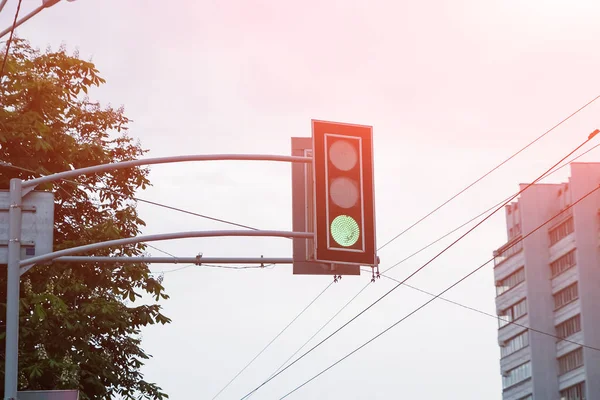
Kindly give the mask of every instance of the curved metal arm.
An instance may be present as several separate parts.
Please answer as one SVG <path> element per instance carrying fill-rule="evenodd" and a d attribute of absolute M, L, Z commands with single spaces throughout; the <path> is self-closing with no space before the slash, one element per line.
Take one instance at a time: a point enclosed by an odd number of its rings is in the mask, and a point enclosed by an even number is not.
<path fill-rule="evenodd" d="M 161 257 L 143 256 L 139 257 L 115 256 L 63 256 L 52 260 L 56 262 L 73 263 L 142 263 L 179 264 L 195 264 L 199 265 L 204 264 L 291 264 L 294 262 L 293 258 L 277 258 L 271 257 L 267 258 L 263 257 L 258 258 L 244 257 L 175 257 Z"/>
<path fill-rule="evenodd" d="M 268 155 L 241 154 L 217 154 L 213 155 L 192 155 L 176 156 L 142 159 L 106 164 L 66 171 L 29 180 L 22 183 L 22 188 L 34 187 L 40 184 L 54 181 L 62 179 L 66 179 L 82 175 L 122 169 L 143 165 L 148 165 L 183 162 L 198 161 L 208 161 L 225 160 L 250 161 L 248 160 L 263 161 L 294 162 L 307 163 L 311 162 L 313 158 L 307 157 Z"/>
<path fill-rule="evenodd" d="M 239 237 L 256 237 L 313 238 L 315 233 L 307 232 L 269 231 L 229 230 L 220 230 L 216 231 L 197 231 L 181 232 L 157 234 L 133 237 L 102 242 L 66 249 L 26 259 L 19 262 L 20 268 L 29 267 L 28 269 L 35 264 L 49 261 L 62 256 L 84 253 L 90 251 L 114 246 L 164 240 L 185 238 L 238 236 Z"/>

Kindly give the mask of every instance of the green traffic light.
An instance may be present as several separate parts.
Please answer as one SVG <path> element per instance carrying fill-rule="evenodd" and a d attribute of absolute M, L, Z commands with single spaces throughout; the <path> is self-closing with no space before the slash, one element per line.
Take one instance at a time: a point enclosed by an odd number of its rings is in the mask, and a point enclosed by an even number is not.
<path fill-rule="evenodd" d="M 330 231 L 333 238 L 338 245 L 345 247 L 349 247 L 353 245 L 358 241 L 360 234 L 360 229 L 358 224 L 352 217 L 345 215 L 338 215 L 332 222 L 330 227 Z"/>

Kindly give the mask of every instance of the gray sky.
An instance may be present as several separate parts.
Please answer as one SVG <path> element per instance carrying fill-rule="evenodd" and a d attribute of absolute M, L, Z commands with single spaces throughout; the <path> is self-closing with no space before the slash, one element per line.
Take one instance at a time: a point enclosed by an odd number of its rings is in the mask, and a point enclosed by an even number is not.
<path fill-rule="evenodd" d="M 63 2 L 41 13 L 17 31 L 41 49 L 64 42 L 70 50 L 78 48 L 83 58 L 92 57 L 108 84 L 90 94 L 104 103 L 123 104 L 132 122 L 131 135 L 139 138 L 151 156 L 220 153 L 250 153 L 289 154 L 291 136 L 310 136 L 311 118 L 372 125 L 374 129 L 378 242 L 382 244 L 598 94 L 600 62 L 600 6 L 597 1 L 368 1 L 237 1 L 79 0 L 72 3 Z M 173 399 L 210 398 L 331 281 L 330 277 L 292 276 L 289 265 L 271 269 L 238 271 L 192 267 L 165 274 L 165 285 L 172 298 L 163 305 L 173 324 L 145 329 L 143 347 L 154 356 L 144 369 L 147 380 L 159 383 Z M 497 320 L 438 300 L 290 397 L 298 399 L 360 398 L 501 399 Z M 154 166 L 151 175 L 153 187 L 138 195 L 142 198 L 265 229 L 291 230 L 291 174 L 289 164 L 225 162 Z M 516 191 L 520 182 L 530 182 L 599 127 L 600 100 L 379 253 L 383 270 Z M 365 315 L 259 391 L 253 399 L 276 399 L 297 386 L 424 302 L 429 296 L 401 287 Z M 293 326 L 218 398 L 238 399 L 265 379 L 370 279 L 366 276 L 345 278 L 332 286 Z M 501 212 L 407 283 L 431 292 L 440 291 L 491 257 L 492 251 L 505 243 L 504 216 Z M 291 243 L 287 239 L 226 238 L 171 241 L 153 244 L 179 256 L 291 256 Z M 140 203 L 140 214 L 147 223 L 145 233 L 229 228 L 224 225 Z M 448 298 L 494 314 L 493 267 L 488 266 L 447 294 Z M 319 337 L 324 337 L 394 285 L 383 278 L 360 295 Z M 451 237 L 390 271 L 390 275 L 401 280 L 450 242 Z M 0 19 L 3 28 L 11 22 L 17 1 L 10 0 Z M 37 6 L 42 0 L 23 0 L 23 14 Z M 567 168 L 548 178 L 547 183 L 567 179 Z M 152 265 L 152 271 L 170 271 L 182 266 Z M 598 161 L 598 151 L 581 160 Z"/>

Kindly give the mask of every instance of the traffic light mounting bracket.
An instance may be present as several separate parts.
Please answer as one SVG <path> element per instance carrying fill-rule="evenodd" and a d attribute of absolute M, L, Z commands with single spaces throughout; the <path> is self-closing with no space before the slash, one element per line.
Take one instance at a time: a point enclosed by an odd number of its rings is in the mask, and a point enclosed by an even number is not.
<path fill-rule="evenodd" d="M 293 231 L 314 232 L 314 203 L 312 163 L 292 163 L 292 199 L 293 221 Z M 360 265 L 337 264 L 320 262 L 315 261 L 315 248 L 313 239 L 293 238 L 293 274 L 302 275 L 360 275 Z M 312 137 L 291 137 L 292 156 L 312 156 Z"/>

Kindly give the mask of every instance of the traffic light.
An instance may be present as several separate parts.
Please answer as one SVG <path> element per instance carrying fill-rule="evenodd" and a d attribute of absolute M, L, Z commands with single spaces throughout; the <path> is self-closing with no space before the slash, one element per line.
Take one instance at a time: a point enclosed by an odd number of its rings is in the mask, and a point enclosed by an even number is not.
<path fill-rule="evenodd" d="M 312 120 L 312 124 L 315 224 L 315 261 L 343 264 L 377 265 L 375 227 L 372 127 Z"/>

